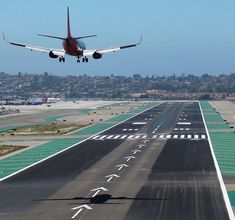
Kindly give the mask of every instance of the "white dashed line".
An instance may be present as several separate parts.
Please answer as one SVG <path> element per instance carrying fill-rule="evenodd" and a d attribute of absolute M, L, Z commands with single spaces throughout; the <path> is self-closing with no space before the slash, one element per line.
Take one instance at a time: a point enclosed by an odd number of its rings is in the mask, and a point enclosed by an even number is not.
<path fill-rule="evenodd" d="M 179 122 L 176 124 L 181 125 L 191 125 L 191 122 Z"/>
<path fill-rule="evenodd" d="M 174 139 L 178 138 L 178 135 L 174 135 L 173 137 Z"/>
<path fill-rule="evenodd" d="M 201 138 L 204 139 L 207 137 L 205 135 L 201 135 Z"/>
<path fill-rule="evenodd" d="M 187 138 L 190 139 L 192 138 L 192 135 L 188 135 Z"/>
<path fill-rule="evenodd" d="M 107 137 L 107 139 L 111 139 L 114 135 L 111 135 Z"/>
<path fill-rule="evenodd" d="M 171 135 L 167 135 L 166 137 L 167 139 L 171 138 Z"/>
<path fill-rule="evenodd" d="M 145 122 L 135 122 L 131 124 L 135 125 L 144 125 L 148 123 Z"/>
<path fill-rule="evenodd" d="M 185 138 L 185 135 L 181 135 L 180 137 L 181 139 Z"/>
<path fill-rule="evenodd" d="M 108 136 L 106 135 L 101 136 L 99 139 L 103 139 Z"/>
<path fill-rule="evenodd" d="M 194 135 L 194 139 L 198 139 L 199 137 L 199 135 Z"/>
<path fill-rule="evenodd" d="M 121 135 L 117 135 L 113 138 L 115 139 L 118 139 Z"/>
<path fill-rule="evenodd" d="M 119 139 L 125 139 L 127 136 L 128 135 L 124 135 Z"/>
<path fill-rule="evenodd" d="M 100 137 L 100 135 L 96 135 L 98 136 L 95 136 L 91 139 L 96 139 Z"/>

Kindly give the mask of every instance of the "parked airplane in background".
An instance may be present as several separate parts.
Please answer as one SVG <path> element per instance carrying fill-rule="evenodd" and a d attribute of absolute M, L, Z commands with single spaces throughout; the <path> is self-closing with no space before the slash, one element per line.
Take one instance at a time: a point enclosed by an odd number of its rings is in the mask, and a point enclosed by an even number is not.
<path fill-rule="evenodd" d="M 63 41 L 63 48 L 65 49 L 56 49 L 46 48 L 30 45 L 7 41 L 3 32 L 3 40 L 12 45 L 17 46 L 23 47 L 31 50 L 32 51 L 37 51 L 45 53 L 48 53 L 50 58 L 59 58 L 60 63 L 61 62 L 65 62 L 65 57 L 66 53 L 68 55 L 77 57 L 77 62 L 80 63 L 80 58 L 82 58 L 82 62 L 88 62 L 88 56 L 92 56 L 94 59 L 98 59 L 102 58 L 103 54 L 113 52 L 115 52 L 119 50 L 134 47 L 140 44 L 142 40 L 142 35 L 139 42 L 134 44 L 125 45 L 117 47 L 102 49 L 87 50 L 86 47 L 85 43 L 81 41 L 81 39 L 93 37 L 98 36 L 96 35 L 91 35 L 76 37 L 72 37 L 71 32 L 70 25 L 69 6 L 67 9 L 67 37 L 60 37 L 41 34 L 37 34 L 40 36 L 51 38 L 58 39 Z"/>

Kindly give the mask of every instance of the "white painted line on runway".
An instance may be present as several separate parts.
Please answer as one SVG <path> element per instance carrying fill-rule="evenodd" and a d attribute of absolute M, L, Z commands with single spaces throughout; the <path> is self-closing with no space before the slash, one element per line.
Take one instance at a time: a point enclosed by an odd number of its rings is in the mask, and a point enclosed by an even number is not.
<path fill-rule="evenodd" d="M 117 165 L 115 166 L 120 168 L 118 168 L 119 172 L 123 167 L 130 167 L 128 165 L 124 164 L 119 164 L 121 165 Z"/>
<path fill-rule="evenodd" d="M 164 135 L 160 135 L 159 138 L 163 139 L 164 137 Z"/>
<path fill-rule="evenodd" d="M 104 176 L 108 178 L 107 182 L 110 182 L 114 177 L 119 178 L 121 176 L 114 174 L 110 174 L 112 175 Z"/>
<path fill-rule="evenodd" d="M 218 179 L 220 184 L 224 199 L 226 207 L 228 212 L 229 218 L 231 220 L 235 220 L 234 214 L 233 211 L 228 195 L 223 179 L 215 154 L 210 137 L 208 130 L 202 110 L 200 103 L 201 102 L 198 102 L 200 109 L 204 125 L 208 139 L 209 144 L 213 160 L 216 168 Z"/>
<path fill-rule="evenodd" d="M 150 141 L 151 140 L 144 140 L 143 143 L 146 143 Z"/>
<path fill-rule="evenodd" d="M 99 188 L 92 189 L 91 192 L 95 192 L 95 194 L 91 197 L 94 197 L 98 195 L 99 193 L 99 192 L 103 191 L 107 191 L 109 190 L 103 187 L 99 187 Z"/>
<path fill-rule="evenodd" d="M 183 131 L 185 129 L 181 128 L 180 127 L 180 131 Z"/>
<path fill-rule="evenodd" d="M 184 129 L 188 131 L 191 129 L 189 128 Z"/>
<path fill-rule="evenodd" d="M 190 139 L 192 138 L 192 135 L 187 135 L 187 138 Z"/>
<path fill-rule="evenodd" d="M 198 139 L 199 137 L 199 135 L 194 135 L 194 139 Z"/>
<path fill-rule="evenodd" d="M 132 150 L 131 153 L 132 151 L 134 155 L 139 152 L 141 152 L 141 150 Z"/>
<path fill-rule="evenodd" d="M 134 137 L 134 135 L 131 135 L 127 138 L 130 139 Z"/>
<path fill-rule="evenodd" d="M 141 136 L 142 135 L 138 135 L 133 138 L 137 139 L 141 137 Z"/>
<path fill-rule="evenodd" d="M 85 204 L 83 205 L 72 208 L 72 210 L 77 210 L 78 208 L 78 210 L 72 217 L 72 219 L 76 218 L 77 215 L 83 211 L 83 209 L 89 210 L 93 209 L 91 207 Z"/>
<path fill-rule="evenodd" d="M 174 139 L 178 138 L 178 135 L 174 135 L 173 137 Z"/>
<path fill-rule="evenodd" d="M 176 124 L 181 125 L 191 125 L 191 122 L 179 122 Z"/>
<path fill-rule="evenodd" d="M 101 136 L 99 135 L 95 136 L 91 139 L 96 139 Z"/>
<path fill-rule="evenodd" d="M 147 135 L 144 135 L 144 137 L 143 135 L 141 139 L 143 139 L 147 138 Z"/>
<path fill-rule="evenodd" d="M 127 129 L 122 129 L 122 131 L 127 131 Z"/>
<path fill-rule="evenodd" d="M 138 131 L 140 129 L 134 129 L 134 131 Z"/>
<path fill-rule="evenodd" d="M 106 135 L 101 136 L 99 139 L 103 139 L 108 136 Z"/>
<path fill-rule="evenodd" d="M 123 139 L 127 137 L 127 135 L 123 135 L 120 139 Z"/>
<path fill-rule="evenodd" d="M 158 135 L 153 135 L 152 139 L 153 138 L 154 139 L 158 137 Z"/>
<path fill-rule="evenodd" d="M 129 156 L 125 157 L 125 158 L 127 162 L 131 160 L 131 159 L 135 159 L 136 158 L 132 156 Z"/>
<path fill-rule="evenodd" d="M 117 135 L 113 138 L 115 139 L 118 139 L 121 135 Z"/>
<path fill-rule="evenodd" d="M 167 135 L 166 137 L 167 139 L 171 138 L 171 135 Z"/>
<path fill-rule="evenodd" d="M 144 125 L 148 123 L 145 122 L 135 122 L 131 124 L 135 125 Z"/>
<path fill-rule="evenodd" d="M 106 139 L 110 139 L 113 138 L 114 135 L 111 135 L 106 138 Z"/>
<path fill-rule="evenodd" d="M 201 135 L 201 138 L 204 139 L 206 138 L 206 135 Z"/>
<path fill-rule="evenodd" d="M 146 145 L 142 144 L 136 146 L 140 149 L 143 147 L 146 147 Z"/>
<path fill-rule="evenodd" d="M 129 131 L 132 131 L 134 129 L 129 129 Z"/>
<path fill-rule="evenodd" d="M 151 132 L 154 134 L 156 131 Z"/>
<path fill-rule="evenodd" d="M 179 129 L 177 128 L 173 129 L 177 131 Z"/>
<path fill-rule="evenodd" d="M 185 138 L 185 135 L 181 135 L 180 137 L 181 139 Z"/>

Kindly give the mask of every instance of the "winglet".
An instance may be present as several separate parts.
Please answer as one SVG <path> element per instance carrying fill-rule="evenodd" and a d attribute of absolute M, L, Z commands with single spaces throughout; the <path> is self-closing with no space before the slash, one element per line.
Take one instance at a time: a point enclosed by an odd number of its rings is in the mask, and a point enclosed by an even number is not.
<path fill-rule="evenodd" d="M 6 40 L 4 32 L 2 31 L 3 40 L 6 42 Z"/>
<path fill-rule="evenodd" d="M 140 40 L 138 44 L 141 44 L 142 42 L 142 34 L 141 32 Z"/>

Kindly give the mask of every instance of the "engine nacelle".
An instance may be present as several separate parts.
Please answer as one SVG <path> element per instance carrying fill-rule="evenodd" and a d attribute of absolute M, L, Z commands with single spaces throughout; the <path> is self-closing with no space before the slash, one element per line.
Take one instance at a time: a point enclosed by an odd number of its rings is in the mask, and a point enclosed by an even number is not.
<path fill-rule="evenodd" d="M 93 58 L 96 59 L 101 59 L 102 58 L 102 54 L 97 52 L 93 53 Z"/>
<path fill-rule="evenodd" d="M 49 57 L 55 59 L 59 57 L 59 56 L 53 53 L 53 51 L 50 51 L 49 53 Z"/>

